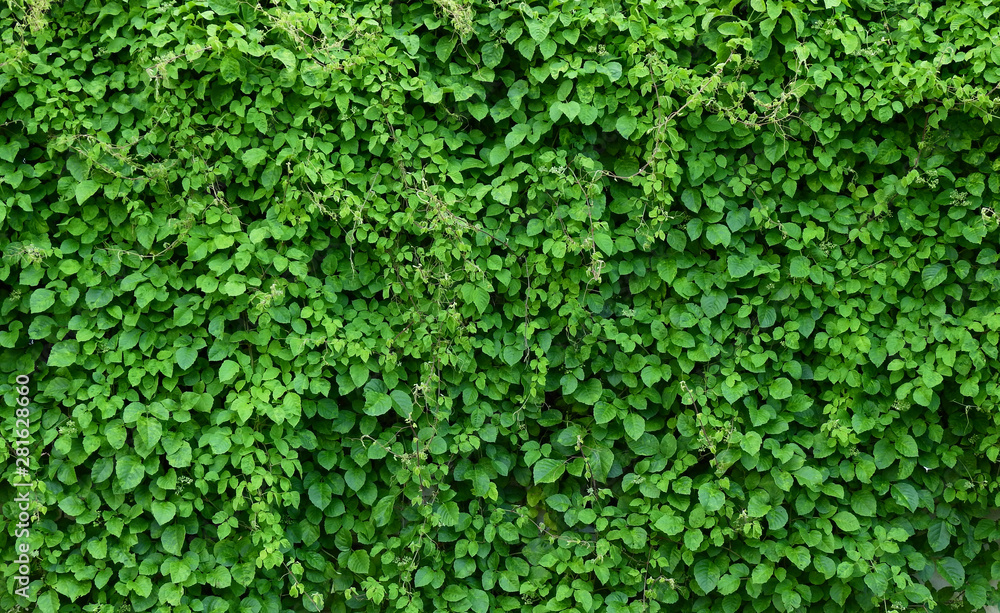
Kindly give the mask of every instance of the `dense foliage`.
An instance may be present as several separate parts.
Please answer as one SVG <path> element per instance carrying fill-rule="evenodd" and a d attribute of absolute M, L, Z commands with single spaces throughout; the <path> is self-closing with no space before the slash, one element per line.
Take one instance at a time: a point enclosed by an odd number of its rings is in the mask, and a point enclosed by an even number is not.
<path fill-rule="evenodd" d="M 842 0 L 554 0 L 550 3 L 470 0 L 332 2 L 20 0 L 0 5 L 0 389 L 5 437 L 13 425 L 17 374 L 31 375 L 34 504 L 30 597 L 41 613 L 136 611 L 300 611 L 833 612 L 980 608 L 998 602 L 1000 528 L 986 513 L 999 504 L 1000 241 L 990 195 L 1000 190 L 997 10 L 994 2 Z M 19 606 L 11 565 L 0 590 L 0 610 Z M 15 557 L 14 525 L 5 522 L 0 543 L 5 565 Z M 16 481 L 12 448 L 3 446 L 5 484 Z M 5 519 L 17 515 L 13 487 L 0 494 Z M 935 571 L 952 586 L 936 591 L 927 581 Z"/>

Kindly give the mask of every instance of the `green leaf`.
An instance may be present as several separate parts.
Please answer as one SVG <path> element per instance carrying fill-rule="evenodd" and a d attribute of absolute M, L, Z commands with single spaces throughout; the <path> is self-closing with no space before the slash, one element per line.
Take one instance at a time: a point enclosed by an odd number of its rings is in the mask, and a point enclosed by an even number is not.
<path fill-rule="evenodd" d="M 712 513 L 721 509 L 725 503 L 725 495 L 713 484 L 706 483 L 700 487 L 698 491 L 700 504 L 704 507 L 705 512 Z"/>
<path fill-rule="evenodd" d="M 443 37 L 445 36 L 439 38 L 435 48 L 435 54 L 440 62 L 447 62 L 457 42 L 457 40 L 453 37 Z"/>
<path fill-rule="evenodd" d="M 293 69 L 296 65 L 296 59 L 294 53 L 288 49 L 281 47 L 273 47 L 271 50 L 271 55 L 285 66 L 286 69 Z"/>
<path fill-rule="evenodd" d="M 565 463 L 556 459 L 545 458 L 536 462 L 533 468 L 534 481 L 536 484 L 551 483 L 555 482 L 565 471 Z"/>
<path fill-rule="evenodd" d="M 681 517 L 674 515 L 662 515 L 654 524 L 654 528 L 668 535 L 673 536 L 679 534 L 684 531 L 685 524 Z"/>
<path fill-rule="evenodd" d="M 308 496 L 310 501 L 321 511 L 325 510 L 332 500 L 333 492 L 332 486 L 323 480 L 312 485 L 308 490 Z"/>
<path fill-rule="evenodd" d="M 64 497 L 59 501 L 58 505 L 61 510 L 68 515 L 74 517 L 83 514 L 87 509 L 86 505 L 79 498 L 74 496 L 75 497 Z"/>
<path fill-rule="evenodd" d="M 414 586 L 419 588 L 430 584 L 434 578 L 434 570 L 428 567 L 419 568 L 414 576 Z"/>
<path fill-rule="evenodd" d="M 635 413 L 629 413 L 624 419 L 624 428 L 626 433 L 631 439 L 636 440 L 640 438 L 645 432 L 645 421 L 642 416 Z"/>
<path fill-rule="evenodd" d="M 601 397 L 603 389 L 601 379 L 590 379 L 578 385 L 574 393 L 574 397 L 580 402 L 592 406 L 596 404 Z"/>
<path fill-rule="evenodd" d="M 740 443 L 741 449 L 751 456 L 756 456 L 759 452 L 762 445 L 762 436 L 756 432 L 751 431 L 744 434 L 743 438 Z"/>
<path fill-rule="evenodd" d="M 181 347 L 175 350 L 175 359 L 176 363 L 180 368 L 182 370 L 188 370 L 194 363 L 198 356 L 198 351 L 191 347 Z"/>
<path fill-rule="evenodd" d="M 349 488 L 357 493 L 364 485 L 366 481 L 366 476 L 363 469 L 355 466 L 345 472 L 345 481 Z"/>
<path fill-rule="evenodd" d="M 941 284 L 946 280 L 948 275 L 947 266 L 943 263 L 935 263 L 924 268 L 921 275 L 923 286 L 925 290 L 929 290 Z"/>
<path fill-rule="evenodd" d="M 937 561 L 937 571 L 951 586 L 957 589 L 962 587 L 965 581 L 965 571 L 963 566 L 959 561 L 952 557 L 947 557 Z"/>
<path fill-rule="evenodd" d="M 139 485 L 145 475 L 145 470 L 137 456 L 131 455 L 118 456 L 116 464 L 116 475 L 119 487 L 125 491 L 130 491 Z"/>
<path fill-rule="evenodd" d="M 516 124 L 506 136 L 504 141 L 507 148 L 511 149 L 521 143 L 527 136 L 531 134 L 532 130 L 530 126 L 526 124 Z"/>
<path fill-rule="evenodd" d="M 540 43 L 549 36 L 549 27 L 540 20 L 532 19 L 527 19 L 525 23 L 530 36 L 535 41 Z"/>
<path fill-rule="evenodd" d="M 730 254 L 727 259 L 727 269 L 730 275 L 735 279 L 741 278 L 754 271 L 755 265 L 751 257 L 744 258 L 734 254 Z"/>
<path fill-rule="evenodd" d="M 38 596 L 35 606 L 42 613 L 59 613 L 60 609 L 60 600 L 58 594 L 54 591 L 47 591 Z"/>
<path fill-rule="evenodd" d="M 32 314 L 43 312 L 49 309 L 55 302 L 56 296 L 53 291 L 46 289 L 40 289 L 33 291 L 30 300 L 30 310 Z"/>
<path fill-rule="evenodd" d="M 370 395 L 365 407 L 364 411 L 367 415 L 380 416 L 392 409 L 393 405 L 391 397 L 388 394 L 377 392 Z"/>
<path fill-rule="evenodd" d="M 914 458 L 919 457 L 919 451 L 916 440 L 910 434 L 901 434 L 895 442 L 895 447 L 900 454 L 905 457 Z"/>
<path fill-rule="evenodd" d="M 78 204 L 81 205 L 93 196 L 102 186 L 93 180 L 86 180 L 77 184 L 75 190 L 75 196 Z"/>
<path fill-rule="evenodd" d="M 351 379 L 355 387 L 361 387 L 367 382 L 370 377 L 370 371 L 366 365 L 362 363 L 354 363 L 349 370 Z"/>
<path fill-rule="evenodd" d="M 706 559 L 700 559 L 694 566 L 694 575 L 697 583 L 703 592 L 707 594 L 715 589 L 720 577 L 719 571 L 711 561 Z"/>
<path fill-rule="evenodd" d="M 715 318 L 724 312 L 728 304 L 729 298 L 725 292 L 720 290 L 713 290 L 702 295 L 701 302 L 701 307 L 705 315 L 710 318 Z"/>
<path fill-rule="evenodd" d="M 227 83 L 231 83 L 241 78 L 242 73 L 239 61 L 235 58 L 228 55 L 221 60 L 219 69 L 222 77 Z"/>
<path fill-rule="evenodd" d="M 595 422 L 599 424 L 605 424 L 614 419 L 617 415 L 617 411 L 610 403 L 604 402 L 597 402 L 594 408 L 594 414 Z"/>
<path fill-rule="evenodd" d="M 868 490 L 861 490 L 852 494 L 851 501 L 851 505 L 852 509 L 856 514 L 867 517 L 876 517 L 878 507 L 876 499 L 872 492 Z"/>
<path fill-rule="evenodd" d="M 390 397 L 398 413 L 403 417 L 407 417 L 411 415 L 413 411 L 413 402 L 411 396 L 406 392 L 399 390 L 395 390 L 390 393 Z"/>
<path fill-rule="evenodd" d="M 172 502 L 158 501 L 154 501 L 151 505 L 151 511 L 156 521 L 161 525 L 166 525 L 176 516 L 176 507 Z"/>
<path fill-rule="evenodd" d="M 773 381 L 769 387 L 769 391 L 771 398 L 778 400 L 785 399 L 791 397 L 793 390 L 792 382 L 788 379 L 783 377 L 779 377 Z"/>
<path fill-rule="evenodd" d="M 242 156 L 242 160 L 245 165 L 251 168 L 261 163 L 267 156 L 267 152 L 261 148 L 253 148 L 244 152 Z"/>
<path fill-rule="evenodd" d="M 628 139 L 635 131 L 637 127 L 637 118 L 630 116 L 620 116 L 616 122 L 616 128 L 623 138 Z"/>
<path fill-rule="evenodd" d="M 727 226 L 722 224 L 712 224 L 706 229 L 705 234 L 706 238 L 711 245 L 721 245 L 725 247 L 729 247 L 731 240 L 731 232 Z"/>
<path fill-rule="evenodd" d="M 546 498 L 546 504 L 555 511 L 562 512 L 569 510 L 571 503 L 569 497 L 563 494 L 556 494 Z"/>
<path fill-rule="evenodd" d="M 232 360 L 225 360 L 219 369 L 219 381 L 224 384 L 232 382 L 236 377 L 240 369 L 238 363 Z"/>
<path fill-rule="evenodd" d="M 492 166 L 498 166 L 505 161 L 510 154 L 509 148 L 503 144 L 498 144 L 492 148 L 489 154 L 489 161 Z"/>
<path fill-rule="evenodd" d="M 370 559 L 368 553 L 364 550 L 354 550 L 348 559 L 347 565 L 350 571 L 358 574 L 367 575 L 370 571 Z"/>
<path fill-rule="evenodd" d="M 162 427 L 158 419 L 147 416 L 143 416 L 138 419 L 136 423 L 136 433 L 146 444 L 150 448 L 158 443 L 162 434 Z"/>
<path fill-rule="evenodd" d="M 854 532 L 860 529 L 860 524 L 857 518 L 852 513 L 845 511 L 841 511 L 833 516 L 833 520 L 841 531 L 848 532 Z"/>
<path fill-rule="evenodd" d="M 171 525 L 164 530 L 161 538 L 161 542 L 165 551 L 174 555 L 180 556 L 182 552 L 183 546 L 186 536 L 186 532 L 184 527 L 180 525 Z"/>
<path fill-rule="evenodd" d="M 990 592 L 986 586 L 981 584 L 976 584 L 972 585 L 966 585 L 963 592 L 964 600 L 975 610 L 981 610 L 987 604 Z"/>
<path fill-rule="evenodd" d="M 790 265 L 790 273 L 792 277 L 799 278 L 804 278 L 809 275 L 810 267 L 810 262 L 808 258 L 801 256 L 797 256 L 792 259 Z"/>
<path fill-rule="evenodd" d="M 67 367 L 75 364 L 79 349 L 79 342 L 75 340 L 66 340 L 54 344 L 49 355 L 48 361 L 48 365 L 54 367 Z"/>
<path fill-rule="evenodd" d="M 483 62 L 486 67 L 492 69 L 499 65 L 503 58 L 504 53 L 502 45 L 495 41 L 491 41 L 483 45 L 481 53 Z"/>
<path fill-rule="evenodd" d="M 911 513 L 915 513 L 920 502 L 920 496 L 917 492 L 917 489 L 908 483 L 894 483 L 892 486 L 892 499 L 908 509 Z"/>
<path fill-rule="evenodd" d="M 932 521 L 928 528 L 927 537 L 929 545 L 933 551 L 938 552 L 946 550 L 950 543 L 951 535 L 944 520 L 937 519 Z"/>
<path fill-rule="evenodd" d="M 479 286 L 475 286 L 472 290 L 472 298 L 475 305 L 480 314 L 483 315 L 489 307 L 490 301 L 490 292 L 485 287 Z"/>
<path fill-rule="evenodd" d="M 913 396 L 915 402 L 920 405 L 925 407 L 929 407 L 933 401 L 934 393 L 930 388 L 920 385 L 914 389 Z"/>

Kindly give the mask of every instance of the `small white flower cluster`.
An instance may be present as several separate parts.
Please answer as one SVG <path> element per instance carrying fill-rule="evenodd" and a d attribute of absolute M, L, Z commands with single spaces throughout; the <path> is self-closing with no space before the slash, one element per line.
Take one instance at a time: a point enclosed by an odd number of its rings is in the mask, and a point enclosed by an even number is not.
<path fill-rule="evenodd" d="M 66 434 L 67 435 L 71 435 L 75 434 L 79 431 L 74 421 L 70 420 L 65 423 L 64 427 L 57 428 L 60 435 Z"/>
<path fill-rule="evenodd" d="M 925 185 L 932 189 L 937 187 L 939 180 L 939 174 L 937 169 L 931 169 L 917 176 L 917 178 L 913 182 L 918 185 Z"/>

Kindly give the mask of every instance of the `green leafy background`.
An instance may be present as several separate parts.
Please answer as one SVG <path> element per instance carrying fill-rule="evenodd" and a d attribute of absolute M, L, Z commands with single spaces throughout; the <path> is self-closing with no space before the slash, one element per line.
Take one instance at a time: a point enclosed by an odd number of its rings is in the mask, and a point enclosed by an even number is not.
<path fill-rule="evenodd" d="M 328 2 L 26 0 L 0 5 L 0 366 L 5 436 L 14 419 L 15 375 L 32 375 L 34 491 L 32 598 L 38 611 L 322 611 L 810 612 L 975 609 L 998 602 L 998 497 L 1000 293 L 997 217 L 1000 60 L 995 2 L 838 0 L 655 0 Z M 9 565 L 0 590 L 0 610 L 14 611 L 14 572 Z M 15 557 L 14 524 L 6 523 L 0 539 L 5 564 Z M 16 517 L 13 488 L 4 486 L 3 517 Z M 5 484 L 15 479 L 11 447 L 3 445 Z"/>

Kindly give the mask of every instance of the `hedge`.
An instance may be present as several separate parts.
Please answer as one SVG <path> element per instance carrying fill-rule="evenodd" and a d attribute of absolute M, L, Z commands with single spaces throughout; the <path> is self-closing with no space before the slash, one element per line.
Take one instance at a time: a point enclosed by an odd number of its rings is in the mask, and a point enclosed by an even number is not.
<path fill-rule="evenodd" d="M 1000 282 L 998 233 L 1000 64 L 996 2 L 843 0 L 641 0 L 187 1 L 18 0 L 0 7 L 0 340 L 5 520 L 18 518 L 20 493 L 32 492 L 29 535 L 9 520 L 0 534 L 5 569 L 0 609 L 54 612 L 465 612 L 798 612 L 970 610 L 1000 603 L 1000 527 L 987 513 L 1000 504 Z M 33 551 L 25 599 L 14 560 L 24 542 Z M 28 480 L 16 473 L 19 448 L 31 450 Z M 14 444 L 18 416 L 28 414 L 29 434 Z M 935 572 L 949 586 L 931 590 Z"/>

